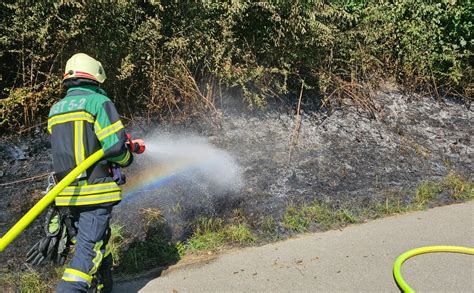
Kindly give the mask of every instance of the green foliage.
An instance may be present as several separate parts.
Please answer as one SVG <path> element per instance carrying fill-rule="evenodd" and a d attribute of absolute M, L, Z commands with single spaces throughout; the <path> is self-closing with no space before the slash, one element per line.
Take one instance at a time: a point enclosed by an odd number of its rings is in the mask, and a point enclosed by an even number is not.
<path fill-rule="evenodd" d="M 291 99 L 299 93 L 302 80 L 305 84 L 304 101 L 310 103 L 331 106 L 347 96 L 370 111 L 375 108 L 367 99 L 368 90 L 376 87 L 383 78 L 435 95 L 448 94 L 467 98 L 472 90 L 473 5 L 468 1 L 445 0 L 436 2 L 418 0 L 400 1 L 194 1 L 162 0 L 145 2 L 123 1 L 112 2 L 32 2 L 5 1 L 0 4 L 0 91 L 1 129 L 15 129 L 41 122 L 52 103 L 60 97 L 59 81 L 65 61 L 73 54 L 80 51 L 94 56 L 104 64 L 109 80 L 103 85 L 124 115 L 145 114 L 149 117 L 181 118 L 214 111 L 216 100 L 235 95 L 242 96 L 250 107 L 264 108 L 270 98 Z"/>
<path fill-rule="evenodd" d="M 376 56 L 383 61 L 385 66 L 393 64 L 392 68 L 393 73 L 398 73 L 401 81 L 417 79 L 424 84 L 442 84 L 454 86 L 462 85 L 467 86 L 472 75 L 472 62 L 468 62 L 472 56 L 472 50 L 473 40 L 471 35 L 474 28 L 471 19 L 474 9 L 469 1 L 452 1 L 446 0 L 433 3 L 420 0 L 388 2 L 368 6 L 368 15 L 363 22 L 366 27 L 375 27 L 376 29 L 366 30 L 367 43 L 374 51 Z M 377 29 L 383 25 L 385 29 Z"/>
<path fill-rule="evenodd" d="M 112 235 L 109 245 L 112 250 L 114 261 L 114 265 L 117 266 L 119 271 L 126 273 L 133 273 L 145 269 L 160 267 L 177 262 L 182 256 L 182 249 L 180 243 L 176 244 L 170 240 L 170 236 L 168 232 L 166 220 L 163 216 L 161 210 L 157 208 L 144 208 L 140 210 L 140 214 L 145 230 L 145 237 L 144 241 L 139 240 L 130 244 L 130 238 L 127 242 L 127 236 L 123 234 L 123 226 L 115 224 L 111 224 Z"/>
<path fill-rule="evenodd" d="M 223 230 L 224 225 L 223 220 L 219 219 L 209 218 L 199 218 L 194 225 L 194 231 L 193 235 L 189 238 L 185 245 L 185 252 L 191 252 L 205 250 L 213 251 L 223 247 L 225 243 L 225 236 Z"/>
<path fill-rule="evenodd" d="M 174 242 L 167 240 L 162 230 L 163 226 L 155 226 L 159 223 L 163 224 L 162 218 L 156 217 L 157 213 L 154 209 L 146 209 L 142 214 L 147 225 L 147 238 L 143 241 L 138 241 L 126 246 L 122 234 L 122 226 L 112 225 L 112 230 L 111 247 L 114 251 L 114 263 L 120 272 L 129 273 L 134 273 L 146 269 L 160 267 L 174 263 L 187 254 L 203 251 L 217 251 L 229 245 L 247 245 L 252 243 L 257 239 L 247 224 L 224 224 L 224 220 L 209 218 L 199 218 L 193 226 L 193 233 L 186 242 Z M 154 219 L 150 221 L 150 216 Z"/>
<path fill-rule="evenodd" d="M 11 128 L 18 129 L 22 127 L 28 127 L 34 125 L 34 123 L 39 122 L 47 116 L 47 109 L 49 109 L 59 97 L 61 90 L 60 80 L 56 78 L 50 83 L 50 86 L 40 89 L 30 87 L 11 88 L 7 97 L 3 99 L 0 99 L 0 127 Z"/>
<path fill-rule="evenodd" d="M 19 288 L 21 292 L 25 292 L 37 290 L 43 291 L 49 289 L 47 284 L 43 281 L 41 275 L 35 271 L 31 270 L 31 271 L 21 273 L 19 277 L 20 284 L 21 284 L 20 288 Z"/>

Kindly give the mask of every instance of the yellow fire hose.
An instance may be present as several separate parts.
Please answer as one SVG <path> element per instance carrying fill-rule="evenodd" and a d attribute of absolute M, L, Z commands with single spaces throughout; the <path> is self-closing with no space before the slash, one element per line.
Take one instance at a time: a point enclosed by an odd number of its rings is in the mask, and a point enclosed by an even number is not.
<path fill-rule="evenodd" d="M 429 253 L 437 253 L 441 252 L 456 253 L 460 253 L 465 254 L 474 255 L 474 248 L 463 247 L 459 246 L 427 246 L 414 249 L 407 251 L 399 256 L 396 260 L 394 264 L 393 271 L 393 275 L 396 282 L 400 289 L 404 292 L 416 292 L 406 283 L 401 274 L 401 267 L 404 262 L 408 259 L 414 256 Z"/>
<path fill-rule="evenodd" d="M 53 202 L 56 197 L 62 190 L 68 186 L 83 172 L 103 157 L 104 153 L 102 149 L 100 149 L 90 156 L 74 169 L 55 186 L 36 204 L 0 239 L 0 252 L 4 250 L 37 216 Z"/>

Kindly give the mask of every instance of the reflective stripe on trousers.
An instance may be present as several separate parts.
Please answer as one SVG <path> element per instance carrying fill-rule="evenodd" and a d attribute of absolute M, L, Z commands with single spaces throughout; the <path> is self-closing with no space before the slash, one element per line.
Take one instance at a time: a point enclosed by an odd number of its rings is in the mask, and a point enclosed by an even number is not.
<path fill-rule="evenodd" d="M 70 207 L 71 213 L 77 223 L 78 233 L 76 237 L 75 251 L 74 255 L 57 288 L 57 292 L 87 292 L 94 274 L 104 274 L 103 270 L 110 270 L 112 266 L 102 267 L 104 256 L 112 257 L 106 249 L 110 236 L 110 230 L 109 226 L 111 215 L 112 207 L 88 207 Z M 104 288 L 103 291 L 108 291 L 112 288 Z"/>

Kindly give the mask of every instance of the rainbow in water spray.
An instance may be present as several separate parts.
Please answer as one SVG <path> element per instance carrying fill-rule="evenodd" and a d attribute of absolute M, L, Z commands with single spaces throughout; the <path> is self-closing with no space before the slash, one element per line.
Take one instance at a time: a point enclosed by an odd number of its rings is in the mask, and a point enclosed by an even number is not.
<path fill-rule="evenodd" d="M 205 182 L 214 188 L 222 190 L 228 190 L 239 189 L 242 185 L 242 181 L 241 170 L 236 161 L 226 151 L 219 149 L 208 143 L 206 139 L 190 136 L 176 136 L 170 135 L 163 135 L 147 143 L 147 150 L 144 155 L 139 157 L 139 163 L 143 172 L 129 178 L 127 184 L 123 186 L 124 196 L 122 203 L 126 203 L 137 196 L 146 195 L 143 193 L 151 194 L 162 186 L 179 177 L 190 176 L 191 179 L 194 173 L 198 173 L 203 176 Z M 199 180 L 204 180 L 201 176 Z"/>
<path fill-rule="evenodd" d="M 141 174 L 127 179 L 127 184 L 123 187 L 124 193 L 122 203 L 126 203 L 137 196 L 138 196 L 145 192 L 155 191 L 162 186 L 173 180 L 173 178 L 177 177 L 196 168 L 199 163 L 198 161 L 183 161 L 172 164 L 160 164 L 147 170 Z"/>

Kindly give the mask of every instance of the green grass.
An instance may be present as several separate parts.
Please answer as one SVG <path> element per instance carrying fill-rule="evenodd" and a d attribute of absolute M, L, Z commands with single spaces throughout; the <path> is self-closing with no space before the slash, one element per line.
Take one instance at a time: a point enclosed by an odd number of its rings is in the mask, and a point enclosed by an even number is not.
<path fill-rule="evenodd" d="M 194 252 L 203 250 L 212 251 L 218 250 L 218 249 L 223 247 L 225 243 L 225 237 L 221 231 L 214 232 L 208 232 L 201 234 L 195 234 L 186 242 L 185 247 L 185 252 Z"/>
<path fill-rule="evenodd" d="M 144 241 L 137 242 L 130 245 L 128 249 L 122 253 L 119 266 L 117 268 L 118 272 L 129 273 L 134 273 L 148 269 L 159 267 L 177 262 L 181 257 L 176 244 L 163 239 L 159 234 Z"/>
<path fill-rule="evenodd" d="M 311 218 L 307 215 L 305 206 L 300 207 L 291 205 L 287 209 L 284 214 L 282 220 L 282 224 L 285 228 L 290 230 L 294 232 L 303 232 L 307 231 L 311 223 Z"/>
<path fill-rule="evenodd" d="M 199 218 L 193 226 L 194 234 L 185 242 L 173 242 L 165 240 L 159 232 L 143 241 L 132 243 L 127 250 L 122 252 L 119 261 L 118 271 L 125 273 L 133 273 L 141 271 L 145 269 L 167 265 L 177 262 L 180 258 L 187 254 L 205 251 L 217 251 L 231 245 L 246 245 L 254 242 L 256 238 L 248 225 L 244 224 L 224 224 L 223 219 L 205 218 Z M 154 234 L 155 230 L 148 230 Z"/>
<path fill-rule="evenodd" d="M 326 204 L 315 201 L 309 204 L 305 204 L 300 206 L 289 205 L 282 218 L 282 226 L 293 232 L 304 232 L 308 231 L 311 225 L 315 224 L 325 230 L 347 224 L 358 222 L 358 218 L 349 210 L 345 208 L 335 209 Z"/>
<path fill-rule="evenodd" d="M 14 289 L 18 288 L 19 287 L 18 282 L 19 281 L 18 274 L 15 274 L 11 272 L 7 272 L 3 273 L 4 272 L 0 273 L 0 288 L 2 288 L 2 290 L 7 291 L 12 290 L 14 293 Z"/>
<path fill-rule="evenodd" d="M 226 227 L 223 231 L 225 240 L 226 240 L 226 243 L 244 245 L 252 243 L 256 241 L 256 237 L 250 229 L 246 224 L 238 224 L 236 225 L 230 225 Z"/>
<path fill-rule="evenodd" d="M 39 273 L 34 271 L 35 270 L 30 270 L 26 272 L 22 272 L 19 277 L 20 284 L 20 288 L 19 288 L 21 292 L 26 292 L 30 291 L 31 292 L 35 291 L 38 292 L 43 292 L 49 289 L 49 285 L 47 281 L 45 281 Z"/>
<path fill-rule="evenodd" d="M 224 222 L 222 219 L 216 218 L 211 218 L 201 217 L 199 218 L 198 218 L 193 226 L 194 234 L 196 235 L 200 235 L 209 233 L 222 231 L 224 226 Z"/>
<path fill-rule="evenodd" d="M 462 176 L 451 171 L 447 176 L 437 181 L 424 181 L 419 184 L 416 189 L 415 194 L 411 201 L 403 200 L 402 196 L 398 194 L 391 194 L 386 197 L 384 203 L 372 203 L 361 212 L 367 218 L 376 218 L 406 212 L 426 209 L 429 205 L 435 203 L 439 198 L 443 194 L 456 201 L 462 201 L 474 199 L 474 184 Z"/>
<path fill-rule="evenodd" d="M 37 271 L 30 267 L 27 267 L 26 271 L 1 273 L 0 276 L 0 287 L 3 291 L 1 292 L 48 292 L 52 291 L 63 274 L 64 268 L 60 267 L 54 268 L 47 273 L 41 273 Z"/>
<path fill-rule="evenodd" d="M 404 202 L 402 198 L 397 194 L 391 194 L 391 196 L 386 196 L 384 202 L 380 203 L 373 203 L 363 210 L 365 211 L 361 212 L 368 218 L 378 218 L 395 214 L 402 213 L 406 212 L 410 210 L 410 205 Z"/>
<path fill-rule="evenodd" d="M 443 190 L 441 186 L 438 182 L 434 182 L 426 181 L 418 185 L 415 196 L 412 203 L 413 205 L 413 209 L 423 209 L 427 207 L 429 203 L 436 199 L 437 197 Z"/>
<path fill-rule="evenodd" d="M 296 233 L 307 232 L 313 228 L 324 230 L 342 227 L 348 224 L 362 222 L 368 219 L 373 219 L 410 211 L 424 209 L 436 200 L 441 193 L 445 193 L 454 200 L 465 200 L 473 198 L 473 184 L 455 173 L 450 173 L 440 181 L 424 181 L 419 184 L 414 195 L 411 199 L 398 192 L 387 193 L 384 200 L 373 202 L 358 210 L 353 210 L 348 207 L 335 208 L 329 204 L 316 201 L 299 205 L 289 204 L 279 224 L 272 216 L 266 216 L 259 227 L 264 235 L 278 235 L 278 224 L 287 230 Z M 227 223 L 218 218 L 198 218 L 192 228 L 194 232 L 185 242 L 172 243 L 165 241 L 157 235 L 146 241 L 133 244 L 119 259 L 125 272 L 132 272 L 177 261 L 186 254 L 220 250 L 226 247 L 236 245 L 245 246 L 253 243 L 258 240 L 257 236 L 253 233 L 242 210 L 238 209 L 232 211 Z M 113 227 L 112 243 L 116 243 L 116 250 L 122 249 L 121 226 Z M 152 226 L 159 222 L 163 222 L 160 213 L 147 211 L 146 224 Z"/>
<path fill-rule="evenodd" d="M 465 178 L 451 171 L 447 176 L 440 180 L 436 181 L 423 181 L 417 187 L 414 196 L 411 201 L 403 198 L 402 194 L 396 193 L 390 193 L 386 195 L 384 201 L 380 202 L 373 202 L 360 210 L 356 211 L 348 208 L 342 208 L 336 209 L 325 203 L 320 203 L 316 201 L 308 204 L 296 205 L 290 204 L 287 208 L 282 218 L 281 223 L 284 228 L 292 232 L 300 233 L 308 231 L 312 227 L 318 227 L 324 230 L 336 228 L 352 223 L 356 223 L 361 222 L 367 219 L 373 219 L 410 211 L 422 210 L 426 208 L 437 201 L 441 194 L 446 194 L 450 199 L 458 201 L 474 199 L 474 184 Z"/>
<path fill-rule="evenodd" d="M 273 216 L 268 215 L 270 216 L 265 216 L 260 227 L 264 233 L 270 235 L 274 235 L 276 232 L 277 234 L 277 223 Z"/>
<path fill-rule="evenodd" d="M 194 226 L 194 233 L 184 245 L 184 249 L 185 253 L 191 253 L 201 251 L 215 251 L 230 245 L 246 245 L 256 241 L 256 237 L 253 233 L 248 225 L 244 224 L 230 224 L 224 225 L 224 221 L 220 219 L 204 218 L 200 218 Z"/>
<path fill-rule="evenodd" d="M 141 211 L 147 235 L 147 240 L 127 244 L 127 237 L 124 233 L 124 226 L 116 224 L 111 225 L 112 234 L 109 244 L 117 271 L 124 273 L 135 273 L 145 270 L 175 263 L 185 255 L 213 251 L 218 251 L 230 246 L 243 246 L 252 244 L 259 239 L 248 224 L 245 213 L 240 209 L 233 210 L 227 220 L 203 217 L 197 219 L 192 227 L 193 233 L 185 242 L 170 242 L 163 235 L 163 228 L 166 221 L 158 209 L 145 209 Z M 272 239 L 282 239 L 278 229 L 279 225 L 289 231 L 296 233 L 306 232 L 312 229 L 326 230 L 343 227 L 348 224 L 410 211 L 424 209 L 436 201 L 440 194 L 445 194 L 452 199 L 458 201 L 474 199 L 474 184 L 458 174 L 451 172 L 444 178 L 438 181 L 424 181 L 419 184 L 414 195 L 411 199 L 398 192 L 387 193 L 384 200 L 370 203 L 361 209 L 354 210 L 347 206 L 336 208 L 327 203 L 323 203 L 316 201 L 299 205 L 289 204 L 279 224 L 272 216 L 265 216 L 259 228 L 266 236 L 270 235 Z M 54 287 L 62 274 L 63 268 L 58 268 L 46 274 L 41 274 L 31 269 L 16 273 L 9 272 L 0 274 L 0 288 L 6 288 L 22 292 L 41 291 L 47 291 Z"/>
<path fill-rule="evenodd" d="M 163 216 L 161 210 L 157 208 L 144 208 L 140 210 L 140 214 L 144 227 L 146 236 L 145 241 L 138 241 L 131 243 L 127 243 L 126 238 L 123 234 L 123 226 L 116 225 L 111 227 L 112 229 L 111 245 L 112 253 L 117 252 L 114 256 L 114 264 L 119 272 L 126 273 L 134 273 L 148 269 L 171 264 L 177 262 L 181 257 L 177 244 L 170 241 L 166 233 L 166 221 Z"/>
<path fill-rule="evenodd" d="M 415 196 L 412 203 L 412 209 L 425 209 L 428 205 L 436 200 L 440 194 L 444 193 L 453 200 L 468 200 L 474 198 L 474 184 L 462 176 L 451 171 L 446 177 L 439 181 L 425 181 L 418 185 Z"/>
<path fill-rule="evenodd" d="M 339 221 L 340 223 L 345 225 L 346 224 L 356 223 L 360 221 L 358 217 L 352 213 L 349 209 L 344 208 L 337 211 L 337 216 L 339 219 Z"/>

